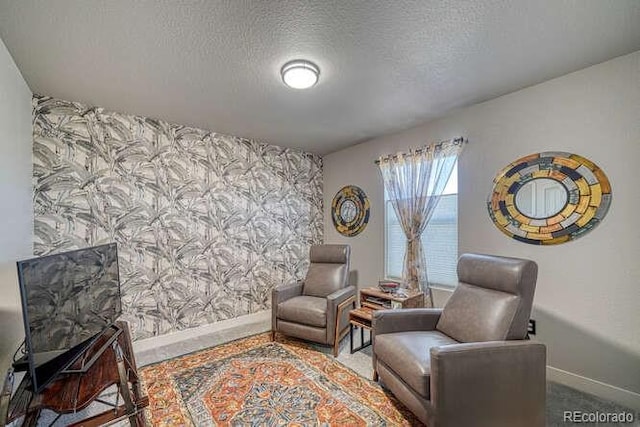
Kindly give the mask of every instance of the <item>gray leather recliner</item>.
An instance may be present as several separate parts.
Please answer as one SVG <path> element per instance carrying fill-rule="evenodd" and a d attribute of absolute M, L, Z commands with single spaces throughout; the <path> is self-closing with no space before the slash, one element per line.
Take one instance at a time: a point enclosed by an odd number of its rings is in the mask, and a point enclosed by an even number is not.
<path fill-rule="evenodd" d="M 546 347 L 542 344 L 526 340 L 528 323 L 537 279 L 537 266 L 535 262 L 521 259 L 475 254 L 463 254 L 458 261 L 458 285 L 443 309 L 422 309 L 382 310 L 374 312 L 372 327 L 374 380 L 380 378 L 386 387 L 425 424 L 435 427 L 454 426 L 545 426 Z"/>
<path fill-rule="evenodd" d="M 346 245 L 313 245 L 310 250 L 310 266 L 304 281 L 274 288 L 272 292 L 272 340 L 277 332 L 326 345 L 333 345 L 333 354 L 337 357 L 339 342 L 348 330 L 348 313 L 350 308 L 355 308 L 355 299 L 356 287 L 348 285 L 350 253 L 350 247 Z"/>

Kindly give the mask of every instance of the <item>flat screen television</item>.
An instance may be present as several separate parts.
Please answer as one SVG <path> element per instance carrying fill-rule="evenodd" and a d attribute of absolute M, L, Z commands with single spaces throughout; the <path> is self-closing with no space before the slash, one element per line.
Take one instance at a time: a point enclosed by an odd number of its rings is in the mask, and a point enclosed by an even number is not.
<path fill-rule="evenodd" d="M 26 356 L 34 390 L 38 393 L 61 372 L 68 368 L 77 358 L 103 331 L 112 326 L 121 313 L 121 300 L 117 248 L 116 243 L 87 248 L 17 262 L 25 333 Z"/>

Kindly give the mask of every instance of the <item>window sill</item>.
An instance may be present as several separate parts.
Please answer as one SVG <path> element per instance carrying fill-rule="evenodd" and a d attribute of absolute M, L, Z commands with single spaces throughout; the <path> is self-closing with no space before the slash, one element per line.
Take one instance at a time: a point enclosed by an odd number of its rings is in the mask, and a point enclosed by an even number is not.
<path fill-rule="evenodd" d="M 452 292 L 456 289 L 457 285 L 434 284 L 433 284 L 429 287 L 433 290 L 448 292 Z M 402 282 L 401 278 L 391 277 L 385 277 L 385 278 L 381 280 L 387 281 L 385 280 L 391 281 Z"/>
<path fill-rule="evenodd" d="M 433 290 L 445 292 L 452 292 L 455 290 L 456 286 L 452 285 L 445 285 L 435 284 L 430 286 L 430 288 Z"/>

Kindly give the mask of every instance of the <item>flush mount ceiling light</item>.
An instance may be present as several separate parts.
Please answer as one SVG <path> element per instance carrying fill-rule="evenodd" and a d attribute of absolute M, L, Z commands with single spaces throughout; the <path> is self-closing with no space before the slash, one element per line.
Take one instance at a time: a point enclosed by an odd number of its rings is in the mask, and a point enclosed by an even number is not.
<path fill-rule="evenodd" d="M 294 60 L 286 63 L 281 70 L 281 75 L 284 83 L 288 86 L 295 89 L 306 89 L 315 85 L 319 78 L 320 71 L 317 65 L 305 60 Z"/>

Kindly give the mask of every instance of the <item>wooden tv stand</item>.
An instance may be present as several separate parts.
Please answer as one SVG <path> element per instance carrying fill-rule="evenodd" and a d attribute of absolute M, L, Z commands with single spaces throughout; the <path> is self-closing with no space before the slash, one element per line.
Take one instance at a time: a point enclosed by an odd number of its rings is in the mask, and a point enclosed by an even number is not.
<path fill-rule="evenodd" d="M 30 386 L 31 380 L 29 372 L 24 376 L 9 404 L 7 423 L 24 416 L 23 426 L 36 426 L 42 409 L 49 409 L 61 415 L 83 410 L 95 401 L 106 403 L 99 396 L 108 388 L 116 384 L 120 395 L 113 408 L 73 424 L 73 426 L 98 426 L 128 418 L 132 426 L 145 426 L 143 410 L 148 404 L 148 397 L 143 395 L 137 371 L 128 325 L 124 322 L 116 322 L 116 328 L 111 328 L 99 337 L 94 344 L 89 347 L 67 371 L 81 371 L 82 362 L 96 357 L 96 361 L 84 372 L 62 373 L 40 393 L 34 393 Z M 113 343 L 104 347 L 113 338 Z"/>

